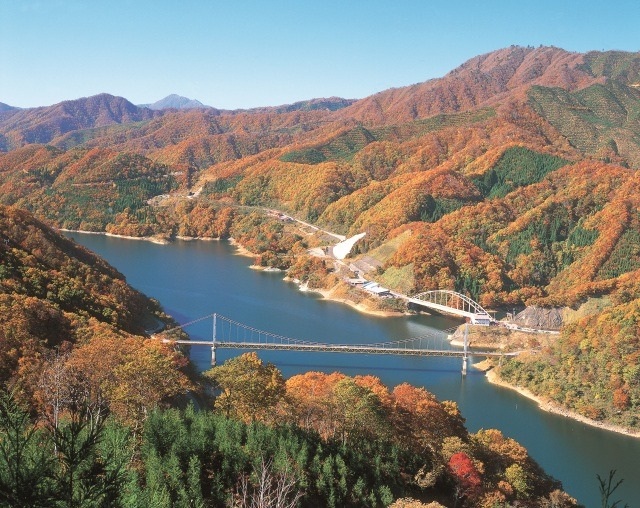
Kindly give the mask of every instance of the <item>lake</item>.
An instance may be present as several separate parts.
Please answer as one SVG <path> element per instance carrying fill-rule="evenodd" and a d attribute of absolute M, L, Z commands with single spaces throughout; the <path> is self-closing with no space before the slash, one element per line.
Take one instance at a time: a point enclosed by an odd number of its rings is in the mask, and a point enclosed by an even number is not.
<path fill-rule="evenodd" d="M 343 304 L 327 301 L 312 293 L 301 292 L 296 285 L 282 281 L 283 273 L 255 271 L 248 268 L 252 260 L 235 254 L 235 249 L 226 242 L 208 241 L 177 241 L 168 245 L 89 234 L 65 233 L 70 237 L 102 256 L 126 276 L 131 285 L 160 302 L 167 313 L 181 323 L 187 323 L 214 312 L 258 329 L 293 338 L 336 343 L 370 343 L 398 340 L 425 335 L 434 330 L 444 330 L 462 322 L 457 319 L 439 316 L 408 316 L 385 318 L 362 314 Z M 483 428 L 496 428 L 524 445 L 532 456 L 549 474 L 562 481 L 565 490 L 589 508 L 601 505 L 596 474 L 606 478 L 610 469 L 618 470 L 617 478 L 625 478 L 614 499 L 621 498 L 632 507 L 640 507 L 640 440 L 594 428 L 566 418 L 539 410 L 536 404 L 510 390 L 489 384 L 481 372 L 471 369 L 466 377 L 461 377 L 461 359 L 278 351 L 267 351 L 258 353 L 262 359 L 276 364 L 286 377 L 311 370 L 329 372 L 340 371 L 349 375 L 374 374 L 390 387 L 405 382 L 424 387 L 442 400 L 456 400 L 471 433 Z M 211 340 L 212 320 L 208 318 L 185 329 L 194 339 Z M 210 347 L 192 347 L 192 359 L 202 371 L 210 367 Z M 241 352 L 218 349 L 217 354 L 218 363 Z"/>

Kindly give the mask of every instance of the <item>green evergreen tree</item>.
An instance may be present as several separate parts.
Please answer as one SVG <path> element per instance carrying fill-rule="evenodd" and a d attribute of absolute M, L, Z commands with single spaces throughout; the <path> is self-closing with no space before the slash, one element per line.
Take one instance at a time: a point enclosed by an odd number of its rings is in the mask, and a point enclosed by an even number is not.
<path fill-rule="evenodd" d="M 56 450 L 56 468 L 54 478 L 58 506 L 70 507 L 97 507 L 118 505 L 122 487 L 125 485 L 127 462 L 119 451 L 114 449 L 115 442 L 100 454 L 100 445 L 105 435 L 105 420 L 93 424 L 82 418 L 84 411 L 79 411 L 71 415 L 70 420 L 63 422 L 57 429 L 51 428 L 52 439 Z"/>
<path fill-rule="evenodd" d="M 192 456 L 189 462 L 187 474 L 187 480 L 188 506 L 196 508 L 201 508 L 205 506 L 201 485 L 201 468 L 202 470 L 200 459 L 196 456 Z"/>
<path fill-rule="evenodd" d="M 54 499 L 53 470 L 53 450 L 46 438 L 46 434 L 31 424 L 28 413 L 19 406 L 12 393 L 1 390 L 0 395 L 0 452 L 0 506 L 13 507 L 42 507 L 51 506 Z"/>

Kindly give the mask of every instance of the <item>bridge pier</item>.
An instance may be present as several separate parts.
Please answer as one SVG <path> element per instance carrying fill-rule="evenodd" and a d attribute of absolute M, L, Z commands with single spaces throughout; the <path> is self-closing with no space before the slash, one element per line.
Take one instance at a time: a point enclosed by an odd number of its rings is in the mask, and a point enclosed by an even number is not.
<path fill-rule="evenodd" d="M 468 324 L 465 324 L 464 337 L 463 350 L 464 352 L 462 362 L 463 362 L 462 367 L 462 376 L 466 376 L 467 372 L 468 362 L 468 347 L 469 343 L 468 338 Z"/>
<path fill-rule="evenodd" d="M 214 367 L 216 366 L 216 342 L 217 320 L 217 313 L 214 312 L 212 322 L 212 337 L 211 358 L 211 366 Z"/>

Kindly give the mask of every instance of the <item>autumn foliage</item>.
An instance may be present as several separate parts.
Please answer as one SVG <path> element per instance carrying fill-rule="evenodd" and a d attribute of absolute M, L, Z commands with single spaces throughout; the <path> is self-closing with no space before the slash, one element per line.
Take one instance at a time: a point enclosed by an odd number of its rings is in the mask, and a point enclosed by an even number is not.
<path fill-rule="evenodd" d="M 612 304 L 599 314 L 590 315 L 565 326 L 558 340 L 542 351 L 538 357 L 526 356 L 510 361 L 500 369 L 500 375 L 512 383 L 525 386 L 534 392 L 593 420 L 604 420 L 629 428 L 638 428 L 638 409 L 640 402 L 640 311 L 640 272 L 637 271 L 620 278 L 611 296 Z M 532 376 L 534 370 L 538 375 Z"/>
<path fill-rule="evenodd" d="M 245 111 L 196 110 L 154 112 L 106 94 L 43 108 L 6 110 L 0 116 L 0 268 L 0 378 L 23 381 L 23 397 L 38 399 L 38 370 L 47 349 L 69 343 L 71 358 L 97 337 L 133 339 L 143 331 L 136 317 L 158 309 L 126 285 L 121 275 L 89 253 L 52 233 L 40 220 L 57 227 L 138 236 L 233 238 L 256 256 L 256 264 L 291 270 L 291 276 L 315 287 L 333 279 L 325 262 L 307 257 L 313 239 L 266 213 L 265 207 L 277 209 L 345 235 L 367 233 L 352 255 L 379 257 L 380 269 L 367 275 L 394 282 L 406 293 L 452 288 L 491 308 L 533 305 L 578 307 L 587 301 L 599 301 L 603 311 L 566 326 L 558 341 L 534 357 L 518 359 L 503 366 L 502 375 L 589 417 L 638 426 L 638 292 L 640 231 L 640 126 L 637 113 L 640 57 L 637 53 L 609 52 L 571 53 L 554 47 L 512 47 L 473 58 L 442 78 L 389 90 L 358 101 L 331 99 Z M 300 411 L 297 424 L 346 442 L 356 435 L 374 434 L 381 420 L 405 412 L 406 434 L 425 444 L 442 439 L 445 426 L 456 422 L 455 410 L 443 413 L 427 394 L 404 387 L 396 394 L 356 380 L 328 380 L 310 379 L 317 392 L 287 401 Z M 499 485 L 483 502 L 487 507 L 526 492 L 528 476 L 512 463 L 500 471 Z M 140 350 L 149 372 L 176 367 L 170 351 Z M 113 402 L 156 397 L 130 388 L 99 392 Z M 126 359 L 114 369 L 131 378 Z M 352 419 L 367 414 L 367 425 L 355 426 Z M 338 407 L 351 407 L 353 414 L 336 416 Z M 99 382 L 87 379 L 94 394 Z M 426 417 L 432 425 L 419 427 Z"/>
<path fill-rule="evenodd" d="M 482 480 L 480 475 L 471 459 L 463 452 L 458 452 L 451 457 L 448 463 L 448 467 L 457 484 L 458 491 L 461 497 L 468 499 L 473 499 L 480 493 Z"/>
<path fill-rule="evenodd" d="M 492 429 L 471 434 L 464 428 L 464 421 L 454 401 L 439 402 L 428 390 L 403 383 L 390 390 L 377 378 L 371 375 L 350 377 L 340 373 L 309 372 L 293 376 L 285 381 L 273 365 L 263 363 L 255 353 L 246 353 L 208 371 L 205 376 L 213 381 L 219 392 L 215 405 L 217 411 L 237 417 L 248 423 L 259 421 L 274 426 L 292 425 L 319 437 L 326 446 L 335 444 L 352 453 L 373 454 L 372 443 L 384 443 L 395 448 L 397 473 L 402 477 L 412 477 L 419 489 L 412 492 L 423 499 L 458 502 L 466 506 L 490 506 L 490 500 L 499 499 L 505 502 L 521 499 L 539 500 L 559 487 L 545 476 L 523 447 L 513 440 Z M 344 483 L 345 494 L 353 487 L 355 493 L 364 486 L 347 487 L 353 479 L 346 478 L 337 461 L 335 470 L 328 464 L 322 466 L 321 478 L 333 471 L 334 479 Z"/>
<path fill-rule="evenodd" d="M 0 120 L 0 133 L 6 153 L 0 153 L 0 201 L 28 208 L 55 226 L 135 236 L 233 237 L 256 255 L 258 264 L 286 269 L 296 262 L 290 257 L 299 239 L 285 237 L 277 224 L 267 224 L 253 215 L 263 207 L 275 207 L 344 234 L 368 233 L 355 249 L 362 255 L 408 231 L 383 268 L 410 270 L 412 290 L 455 289 L 491 307 L 528 304 L 573 306 L 593 295 L 610 292 L 616 278 L 639 268 L 633 258 L 637 237 L 638 178 L 634 170 L 640 162 L 634 107 L 638 55 L 623 52 L 578 54 L 555 48 L 513 47 L 475 57 L 441 79 L 383 92 L 357 102 L 332 99 L 282 107 L 230 112 L 206 110 L 150 112 L 107 94 L 35 110 L 15 111 Z"/>
<path fill-rule="evenodd" d="M 186 359 L 182 354 L 144 338 L 145 320 L 165 319 L 157 304 L 128 286 L 123 276 L 99 257 L 60 235 L 25 212 L 9 207 L 0 207 L 0 320 L 0 381 L 16 387 L 17 394 L 44 413 L 63 412 L 81 402 L 99 419 L 112 412 L 128 422 L 142 422 L 150 410 L 169 401 L 171 397 L 185 392 L 192 385 L 185 373 Z"/>

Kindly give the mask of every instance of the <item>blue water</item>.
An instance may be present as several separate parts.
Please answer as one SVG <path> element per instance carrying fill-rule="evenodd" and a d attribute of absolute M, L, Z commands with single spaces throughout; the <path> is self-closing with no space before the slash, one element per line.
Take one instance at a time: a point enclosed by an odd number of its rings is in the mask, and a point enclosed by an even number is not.
<path fill-rule="evenodd" d="M 282 274 L 250 270 L 251 259 L 235 255 L 235 249 L 225 242 L 181 241 L 166 245 L 94 235 L 68 234 L 72 238 L 101 255 L 126 276 L 129 283 L 146 294 L 160 301 L 166 312 L 183 324 L 214 312 L 256 328 L 285 336 L 322 342 L 345 343 L 379 342 L 421 336 L 435 329 L 447 329 L 461 322 L 452 318 L 423 316 L 380 318 L 362 314 L 345 305 L 324 300 L 314 294 L 300 292 L 294 284 L 282 281 Z M 459 359 L 327 353 L 266 351 L 258 353 L 262 359 L 274 363 L 287 376 L 311 370 L 327 372 L 341 371 L 347 374 L 374 374 L 391 387 L 403 382 L 425 387 L 442 400 L 457 401 L 471 433 L 482 428 L 497 428 L 525 446 L 531 455 L 549 474 L 562 481 L 565 490 L 589 508 L 601 506 L 596 473 L 605 478 L 610 469 L 617 469 L 619 478 L 626 479 L 616 494 L 632 507 L 640 507 L 640 440 L 590 427 L 575 421 L 541 411 L 535 404 L 512 391 L 489 384 L 481 373 L 472 369 L 464 379 L 460 373 L 461 363 Z M 188 327 L 187 332 L 194 338 L 211 340 L 213 320 L 205 320 Z M 210 367 L 210 347 L 192 347 L 192 359 L 201 370 Z M 217 355 L 218 364 L 240 352 L 219 349 Z"/>

